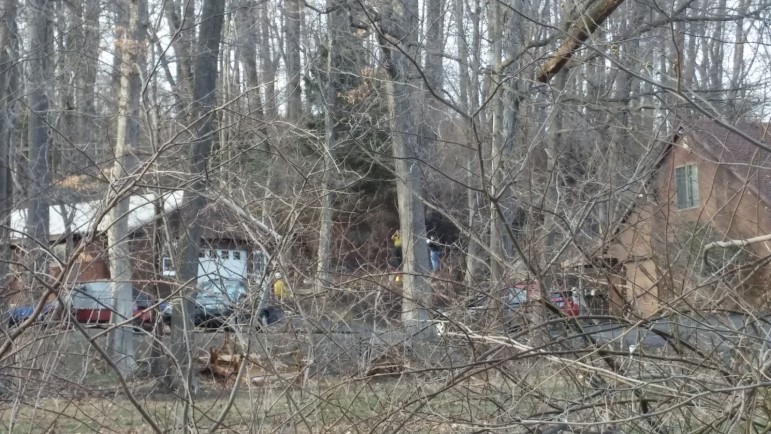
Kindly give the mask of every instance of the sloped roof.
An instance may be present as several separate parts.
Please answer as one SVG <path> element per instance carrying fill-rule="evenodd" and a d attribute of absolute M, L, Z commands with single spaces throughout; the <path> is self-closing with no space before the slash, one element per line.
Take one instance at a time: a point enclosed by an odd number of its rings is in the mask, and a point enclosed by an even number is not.
<path fill-rule="evenodd" d="M 91 231 L 96 220 L 105 210 L 107 203 L 103 200 L 49 206 L 49 238 L 58 239 L 69 234 L 83 234 Z M 132 231 L 155 220 L 155 202 L 160 196 L 153 193 L 139 195 L 134 195 L 130 197 L 128 220 L 129 231 Z M 12 240 L 24 237 L 28 209 L 20 209 L 12 211 L 10 228 Z M 183 197 L 183 191 L 177 190 L 160 195 L 163 201 L 163 212 L 170 213 L 180 208 Z M 96 229 L 101 232 L 107 229 L 110 224 L 110 219 L 105 217 L 100 220 Z"/>
<path fill-rule="evenodd" d="M 688 144 L 704 152 L 705 156 L 715 162 L 724 165 L 743 181 L 747 182 L 750 187 L 764 202 L 771 204 L 771 153 L 759 148 L 748 140 L 712 121 L 704 120 L 684 125 L 685 135 L 689 139 Z M 735 128 L 763 143 L 771 145 L 771 131 L 768 123 L 743 121 L 733 124 Z"/>
<path fill-rule="evenodd" d="M 671 150 L 685 139 L 690 146 L 703 157 L 724 165 L 732 171 L 737 178 L 748 183 L 749 187 L 766 203 L 771 204 L 771 155 L 743 137 L 708 119 L 681 123 L 667 139 L 661 142 L 660 152 L 649 163 L 649 176 L 644 182 L 645 186 L 651 184 L 657 177 L 662 166 L 671 154 Z M 735 128 L 764 143 L 771 144 L 769 127 L 767 123 L 743 121 L 734 124 Z M 614 237 L 619 233 L 633 211 L 640 201 L 641 196 L 635 195 L 619 200 L 626 209 L 622 217 L 611 231 Z"/>

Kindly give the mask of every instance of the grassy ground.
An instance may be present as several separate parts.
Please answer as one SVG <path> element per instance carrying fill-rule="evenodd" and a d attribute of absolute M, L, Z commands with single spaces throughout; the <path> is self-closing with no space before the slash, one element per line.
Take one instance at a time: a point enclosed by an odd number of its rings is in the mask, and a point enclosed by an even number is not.
<path fill-rule="evenodd" d="M 602 433 L 604 420 L 627 420 L 622 432 L 651 432 L 651 425 L 640 416 L 642 393 L 654 412 L 668 410 L 667 417 L 653 418 L 668 426 L 668 433 L 689 432 L 719 419 L 728 394 L 718 398 L 705 394 L 676 406 L 681 398 L 662 389 L 681 390 L 687 384 L 716 384 L 715 372 L 669 362 L 664 364 L 626 356 L 615 359 L 631 377 L 650 379 L 652 387 L 639 387 L 638 383 L 596 378 L 569 362 L 577 360 L 568 352 L 563 353 L 564 361 L 531 357 L 513 350 L 495 352 L 485 364 L 476 360 L 489 346 L 477 344 L 455 349 L 460 366 L 413 363 L 404 374 L 363 378 L 355 363 L 362 354 L 361 345 L 373 343 L 347 334 L 332 344 L 321 345 L 317 334 L 314 353 L 307 353 L 309 345 L 302 346 L 302 336 L 290 333 L 251 333 L 252 351 L 267 354 L 289 367 L 299 349 L 303 360 L 314 359 L 305 382 L 276 381 L 261 386 L 239 383 L 233 404 L 218 426 L 218 432 L 249 433 L 319 433 L 396 432 L 401 433 L 526 432 L 542 420 L 547 427 L 566 420 L 576 424 L 576 429 L 592 424 Z M 101 330 L 90 330 L 87 337 L 72 331 L 38 330 L 15 343 L 13 354 L 0 365 L 0 432 L 41 433 L 149 433 L 151 428 L 120 387 L 113 371 L 100 359 L 89 340 L 97 337 Z M 155 379 L 141 376 L 130 383 L 132 394 L 163 432 L 207 432 L 221 416 L 236 385 L 233 379 L 226 381 L 200 376 L 201 387 L 185 420 L 185 398 L 162 393 Z M 201 353 L 222 343 L 224 333 L 196 333 L 195 344 Z M 150 338 L 136 335 L 140 365 L 147 364 Z M 768 418 L 754 409 L 760 424 Z M 607 371 L 607 366 L 594 356 L 597 366 Z M 591 357 L 581 356 L 581 363 L 592 364 Z M 738 426 L 720 422 L 717 427 Z M 104 344 L 104 335 L 96 340 Z M 755 407 L 765 401 L 756 400 Z"/>
<path fill-rule="evenodd" d="M 0 400 L 0 432 L 86 433 L 91 432 L 142 433 L 150 431 L 150 427 L 119 386 L 117 376 L 101 359 L 90 342 L 89 337 L 104 345 L 106 337 L 97 329 L 89 330 L 88 337 L 71 330 L 39 329 L 17 341 L 14 354 L 0 370 L 0 376 L 6 389 Z M 240 384 L 232 407 L 223 420 L 220 432 L 353 432 L 369 427 L 385 429 L 399 424 L 409 409 L 420 405 L 419 400 L 401 409 L 418 395 L 416 385 L 421 384 L 420 394 L 432 393 L 434 386 L 428 378 L 409 378 L 357 379 L 352 359 L 340 360 L 330 359 L 303 385 L 275 382 L 268 387 Z M 179 397 L 160 393 L 154 379 L 136 379 L 131 384 L 133 393 L 158 426 L 168 432 L 181 432 L 185 401 Z M 201 391 L 194 401 L 192 424 L 196 430 L 207 431 L 222 412 L 235 385 L 233 379 L 225 382 L 202 377 Z M 424 427 L 431 425 L 434 432 L 450 429 L 449 417 L 468 410 L 459 404 L 436 399 L 432 404 L 431 413 L 438 415 L 436 420 L 421 416 L 419 420 Z M 254 336 L 253 350 L 280 353 L 297 347 L 297 337 L 290 333 L 263 339 Z M 206 349 L 219 346 L 224 338 L 224 333 L 196 333 L 196 345 L 204 355 Z M 136 339 L 141 366 L 149 353 L 149 337 L 139 334 Z M 425 433 L 413 422 L 407 431 Z M 322 365 L 320 355 L 316 354 L 317 365 Z M 346 375 L 328 373 L 344 371 Z M 288 356 L 287 364 L 291 363 L 292 356 Z"/>
<path fill-rule="evenodd" d="M 342 433 L 373 429 L 377 432 L 392 430 L 405 421 L 410 409 L 416 410 L 418 405 L 403 406 L 417 396 L 412 383 L 395 379 L 353 382 L 341 379 L 327 379 L 322 382 L 309 385 L 304 389 L 279 387 L 271 388 L 246 388 L 238 393 L 232 407 L 224 419 L 219 431 L 243 433 L 284 432 Z M 44 398 L 34 401 L 32 397 L 3 405 L 0 409 L 0 432 L 106 433 L 150 433 L 150 427 L 125 396 L 116 395 L 78 399 Z M 399 432 L 459 432 L 461 428 L 449 420 L 470 409 L 466 402 L 438 399 L 417 411 L 417 417 Z M 169 432 L 182 432 L 180 421 L 184 408 L 183 401 L 171 395 L 156 395 L 142 400 L 142 405 L 160 427 Z M 196 399 L 193 411 L 194 427 L 205 433 L 220 415 L 228 400 L 229 391 L 221 385 L 210 385 L 204 395 Z M 428 388 L 420 393 L 432 392 Z"/>

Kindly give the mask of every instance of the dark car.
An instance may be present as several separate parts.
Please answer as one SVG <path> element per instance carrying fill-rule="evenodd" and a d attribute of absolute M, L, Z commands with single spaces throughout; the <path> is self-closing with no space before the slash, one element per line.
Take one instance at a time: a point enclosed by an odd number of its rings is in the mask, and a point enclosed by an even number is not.
<path fill-rule="evenodd" d="M 36 305 L 23 305 L 10 309 L 8 313 L 9 314 L 8 325 L 10 327 L 15 327 L 19 325 L 24 321 L 31 317 L 35 309 Z M 56 312 L 57 302 L 45 303 L 42 310 L 36 321 L 41 322 L 45 322 Z"/>
<path fill-rule="evenodd" d="M 194 297 L 195 308 L 194 313 L 194 323 L 198 326 L 207 327 L 219 327 L 240 319 L 244 316 L 239 314 L 243 303 L 247 297 L 248 291 L 246 283 L 242 280 L 231 279 L 205 280 L 200 286 Z"/>
<path fill-rule="evenodd" d="M 192 298 L 194 307 L 193 316 L 194 325 L 207 328 L 217 328 L 247 318 L 244 305 L 248 292 L 246 284 L 243 280 L 227 279 L 215 281 L 206 281 L 199 286 Z M 174 309 L 178 309 L 178 303 L 172 302 L 165 302 L 160 305 L 163 322 L 170 323 Z"/>
<path fill-rule="evenodd" d="M 235 310 L 234 303 L 227 297 L 222 294 L 211 293 L 207 292 L 197 292 L 194 298 L 194 325 L 207 328 L 217 328 L 227 324 L 229 319 L 234 316 Z"/>

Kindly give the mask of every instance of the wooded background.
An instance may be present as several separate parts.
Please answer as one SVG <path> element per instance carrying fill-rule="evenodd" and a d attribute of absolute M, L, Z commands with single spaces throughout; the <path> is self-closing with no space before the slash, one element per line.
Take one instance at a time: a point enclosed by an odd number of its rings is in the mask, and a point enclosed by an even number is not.
<path fill-rule="evenodd" d="M 307 315 L 334 312 L 354 298 L 365 313 L 345 321 L 394 328 L 445 318 L 437 313 L 482 294 L 494 294 L 511 281 L 543 280 L 564 261 L 591 258 L 614 238 L 634 199 L 652 193 L 646 189 L 663 145 L 685 119 L 715 122 L 731 130 L 738 120 L 765 123 L 769 115 L 771 1 L 763 0 L 584 1 L 458 0 L 119 0 L 0 0 L 0 273 L 3 304 L 37 302 L 58 292 L 63 276 L 49 271 L 57 260 L 48 237 L 49 206 L 99 199 L 105 200 L 111 277 L 131 276 L 127 213 L 129 195 L 183 190 L 182 233 L 163 233 L 159 248 L 173 256 L 181 288 L 195 280 L 202 233 L 199 211 L 214 203 L 265 229 L 253 242 L 268 243 L 274 269 L 285 271 L 299 299 L 308 294 Z M 384 404 L 377 423 L 364 416 L 308 423 L 301 408 L 290 402 L 282 417 L 298 430 L 339 432 L 340 427 L 400 432 L 411 418 L 447 430 L 615 432 L 752 432 L 768 425 L 766 344 L 742 362 L 693 346 L 628 367 L 627 347 L 611 349 L 586 341 L 585 360 L 570 362 L 565 382 L 545 393 L 520 373 L 537 358 L 560 365 L 565 355 L 536 336 L 529 345 L 477 331 L 456 361 L 463 368 L 439 369 L 450 387 L 419 394 L 426 400 Z M 115 356 L 138 352 L 132 332 L 116 326 L 100 357 L 115 371 L 130 398 L 138 359 Z M 660 259 L 697 277 L 696 285 L 738 291 L 732 272 L 701 269 L 700 261 L 671 256 Z M 177 344 L 167 356 L 178 377 L 168 388 L 196 392 L 195 351 Z M 484 404 L 453 419 L 455 397 L 469 405 L 471 397 L 461 390 L 478 360 L 500 380 L 475 390 Z M 216 428 L 228 418 L 195 419 L 194 393 L 179 393 L 184 410 L 168 418 L 170 429 Z M 9 333 L 0 350 L 0 374 L 19 368 L 18 341 L 40 337 L 25 327 Z M 403 283 L 388 281 L 388 242 L 398 228 L 404 239 Z M 11 212 L 22 208 L 29 213 L 23 241 L 12 254 Z M 174 316 L 172 342 L 194 342 L 190 315 Z M 431 274 L 426 239 L 433 233 L 442 245 L 442 271 Z M 705 312 L 718 306 L 709 302 L 695 306 L 683 300 L 665 305 L 662 313 Z M 726 236 L 677 227 L 680 238 L 705 245 Z M 701 356 L 712 358 L 701 383 L 680 379 Z M 159 417 L 131 399 L 147 428 L 160 429 Z M 65 269 L 80 252 L 70 238 L 58 264 Z M 644 328 L 647 318 L 627 309 L 618 319 Z M 18 405 L 24 394 L 9 379 L 8 391 Z M 423 412 L 434 397 L 447 412 Z M 611 389 L 625 389 L 617 403 L 606 400 Z M 704 251 L 679 245 L 691 259 Z M 269 426 L 242 419 L 255 432 Z M 116 295 L 131 292 L 130 284 L 116 286 Z M 130 318 L 131 306 L 123 304 L 117 313 Z M 315 385 L 311 396 L 319 399 L 325 386 Z M 656 385 L 656 368 L 669 383 Z M 716 388 L 724 395 L 713 399 L 705 392 Z M 382 296 L 395 306 L 377 308 Z M 744 308 L 739 292 L 731 307 Z"/>

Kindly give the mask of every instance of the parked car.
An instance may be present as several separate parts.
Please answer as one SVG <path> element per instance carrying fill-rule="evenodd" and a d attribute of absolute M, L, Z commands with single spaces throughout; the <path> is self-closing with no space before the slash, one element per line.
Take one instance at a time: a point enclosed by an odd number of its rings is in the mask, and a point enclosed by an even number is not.
<path fill-rule="evenodd" d="M 558 291 L 550 294 L 550 299 L 551 303 L 558 307 L 566 316 L 576 316 L 580 315 L 580 303 L 577 295 L 572 291 Z"/>
<path fill-rule="evenodd" d="M 68 305 L 77 322 L 88 324 L 99 324 L 110 323 L 113 303 L 110 282 L 106 281 L 95 281 L 76 285 L 70 293 L 65 297 L 65 301 Z M 153 297 L 135 289 L 134 293 L 132 309 L 133 322 L 136 327 L 140 327 L 146 330 L 151 330 L 154 326 L 156 315 L 155 310 L 151 308 L 154 303 Z M 25 305 L 12 308 L 9 312 L 8 327 L 15 327 L 31 316 L 35 309 L 35 305 Z M 55 302 L 46 303 L 36 321 L 43 322 L 51 320 L 59 303 Z"/>
<path fill-rule="evenodd" d="M 237 322 L 248 319 L 244 303 L 248 296 L 247 284 L 243 280 L 229 279 L 222 279 L 216 281 L 208 280 L 199 285 L 192 298 L 194 307 L 193 316 L 194 325 L 207 328 L 217 328 L 232 322 Z M 166 302 L 161 305 L 161 312 L 164 323 L 170 324 L 174 309 L 178 308 L 178 303 Z"/>
<path fill-rule="evenodd" d="M 219 327 L 232 322 L 243 322 L 247 317 L 243 304 L 248 296 L 248 289 L 246 284 L 243 280 L 229 279 L 220 279 L 218 280 L 208 280 L 201 283 L 194 297 L 195 308 L 194 313 L 194 322 L 197 326 L 208 327 Z"/>
<path fill-rule="evenodd" d="M 152 296 L 143 292 L 138 292 L 135 297 L 133 306 L 132 307 L 132 315 L 134 318 L 134 324 L 139 327 L 145 330 L 151 330 L 154 328 L 156 321 L 157 310 L 152 307 L 156 302 Z"/>
<path fill-rule="evenodd" d="M 497 322 L 496 318 L 499 318 L 509 331 L 522 329 L 528 322 L 527 314 L 540 297 L 540 289 L 536 282 L 520 282 L 504 288 L 499 299 L 486 294 L 480 295 L 471 300 L 467 305 L 467 312 L 474 323 L 484 326 Z M 550 301 L 556 306 L 567 316 L 578 316 L 580 312 L 580 303 L 577 295 L 570 291 L 555 291 L 550 294 Z"/>
<path fill-rule="evenodd" d="M 84 282 L 74 286 L 70 296 L 72 312 L 77 322 L 87 324 L 102 324 L 109 323 L 115 310 L 111 282 L 106 280 Z M 133 324 L 146 330 L 151 330 L 154 326 L 156 313 L 151 307 L 155 303 L 153 297 L 134 288 L 132 292 L 132 308 Z"/>
<path fill-rule="evenodd" d="M 8 328 L 19 326 L 24 321 L 31 317 L 34 312 L 36 306 L 33 304 L 31 305 L 24 305 L 11 308 L 8 312 L 9 317 L 8 322 Z M 55 313 L 58 303 L 54 301 L 45 304 L 36 320 L 38 322 L 45 322 L 50 319 L 53 314 Z"/>

